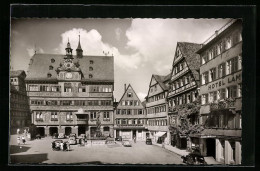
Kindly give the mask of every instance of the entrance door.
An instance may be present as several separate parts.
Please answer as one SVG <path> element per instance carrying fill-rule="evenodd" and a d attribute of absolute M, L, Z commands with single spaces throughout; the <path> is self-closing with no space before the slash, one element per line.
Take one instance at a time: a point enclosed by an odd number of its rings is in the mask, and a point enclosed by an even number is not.
<path fill-rule="evenodd" d="M 58 133 L 58 128 L 56 127 L 50 127 L 49 130 L 51 136 L 53 136 L 54 133 Z"/>
<path fill-rule="evenodd" d="M 86 134 L 86 127 L 84 126 L 79 126 L 78 129 L 78 136 L 81 134 Z"/>
<path fill-rule="evenodd" d="M 45 131 L 43 127 L 38 127 L 37 130 L 37 134 L 40 134 L 40 136 L 45 136 Z"/>
<path fill-rule="evenodd" d="M 215 158 L 216 146 L 215 141 L 216 140 L 212 138 L 208 138 L 206 141 L 207 149 L 207 156 L 211 156 Z"/>
<path fill-rule="evenodd" d="M 136 138 L 136 130 L 133 130 L 133 135 L 132 140 L 135 136 Z"/>
<path fill-rule="evenodd" d="M 65 135 L 67 135 L 67 136 L 71 134 L 71 127 L 65 127 Z"/>
<path fill-rule="evenodd" d="M 116 137 L 119 137 L 119 130 L 116 130 Z"/>

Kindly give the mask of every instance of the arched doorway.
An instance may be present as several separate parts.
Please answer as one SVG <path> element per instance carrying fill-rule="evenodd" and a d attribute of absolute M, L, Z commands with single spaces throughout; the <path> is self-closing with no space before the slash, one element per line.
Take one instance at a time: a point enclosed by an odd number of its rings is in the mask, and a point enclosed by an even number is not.
<path fill-rule="evenodd" d="M 70 135 L 72 131 L 71 127 L 65 127 L 65 135 L 68 135 L 66 136 Z"/>
<path fill-rule="evenodd" d="M 37 127 L 37 134 L 40 134 L 40 136 L 45 136 L 45 131 L 44 127 Z"/>
<path fill-rule="evenodd" d="M 56 127 L 50 127 L 49 130 L 51 136 L 53 136 L 54 133 L 58 133 L 58 128 Z"/>

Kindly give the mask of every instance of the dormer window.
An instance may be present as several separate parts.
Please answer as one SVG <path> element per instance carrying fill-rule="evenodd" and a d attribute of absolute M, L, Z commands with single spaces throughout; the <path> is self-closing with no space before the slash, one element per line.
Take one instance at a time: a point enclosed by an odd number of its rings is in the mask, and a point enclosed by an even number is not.
<path fill-rule="evenodd" d="M 89 74 L 89 78 L 93 78 L 93 75 L 91 74 Z"/>
<path fill-rule="evenodd" d="M 56 60 L 52 58 L 51 61 L 51 63 L 54 63 L 55 61 Z"/>
<path fill-rule="evenodd" d="M 94 63 L 93 60 L 90 60 L 90 64 L 93 64 Z"/>
<path fill-rule="evenodd" d="M 49 68 L 49 70 L 53 70 L 53 66 L 50 65 Z"/>
<path fill-rule="evenodd" d="M 49 78 L 53 75 L 49 73 L 47 75 L 48 79 Z"/>
<path fill-rule="evenodd" d="M 93 67 L 89 67 L 89 71 L 93 71 Z"/>

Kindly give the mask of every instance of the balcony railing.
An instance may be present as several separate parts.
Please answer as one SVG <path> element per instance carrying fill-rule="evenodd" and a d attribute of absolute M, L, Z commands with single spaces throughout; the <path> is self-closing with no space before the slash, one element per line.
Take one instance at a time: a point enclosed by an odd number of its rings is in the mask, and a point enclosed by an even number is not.
<path fill-rule="evenodd" d="M 58 118 L 51 118 L 51 121 L 58 121 Z"/>
<path fill-rule="evenodd" d="M 180 93 L 189 89 L 192 88 L 196 87 L 196 85 L 195 81 L 192 82 L 186 85 L 174 90 L 170 92 L 168 96 L 172 96 L 172 95 Z"/>
<path fill-rule="evenodd" d="M 117 124 L 118 127 L 137 127 L 135 126 L 140 127 L 144 126 L 144 124 Z"/>
<path fill-rule="evenodd" d="M 229 98 L 225 99 L 219 100 L 218 101 L 211 103 L 210 104 L 210 110 L 213 111 L 221 110 L 225 109 L 229 109 L 235 107 L 235 99 Z"/>
<path fill-rule="evenodd" d="M 190 69 L 187 67 L 183 69 L 183 70 L 176 74 L 172 76 L 171 81 L 175 80 L 182 75 L 188 71 Z"/>
<path fill-rule="evenodd" d="M 35 118 L 36 122 L 43 122 L 43 118 L 36 118 L 36 120 Z"/>

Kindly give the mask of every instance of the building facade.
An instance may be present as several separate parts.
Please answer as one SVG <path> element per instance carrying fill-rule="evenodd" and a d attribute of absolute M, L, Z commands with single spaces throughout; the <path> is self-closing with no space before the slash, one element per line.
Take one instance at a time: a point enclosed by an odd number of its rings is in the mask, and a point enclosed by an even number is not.
<path fill-rule="evenodd" d="M 114 126 L 114 133 L 115 137 L 120 137 L 121 135 L 122 139 L 124 139 L 133 140 L 134 138 L 138 141 L 143 141 L 145 140 L 147 136 L 147 132 L 146 117 L 145 109 L 138 97 L 131 85 L 129 84 L 127 88 L 125 84 L 125 90 L 123 95 L 117 105 L 115 110 L 114 117 L 115 121 Z"/>
<path fill-rule="evenodd" d="M 201 135 L 197 137 L 201 145 L 201 153 L 206 156 L 213 156 L 219 162 L 227 164 L 241 164 L 241 122 L 242 90 L 242 35 L 241 37 L 242 29 L 242 20 L 232 20 L 215 33 L 211 39 L 205 43 L 201 49 L 197 52 L 200 54 L 201 62 L 200 72 L 201 76 L 201 83 L 200 92 L 202 105 L 200 110 L 201 118 L 200 122 L 205 125 L 205 129 Z"/>
<path fill-rule="evenodd" d="M 191 144 L 190 141 L 187 142 L 188 137 L 186 135 L 182 135 L 178 128 L 185 123 L 181 123 L 187 120 L 182 117 L 183 110 L 187 110 L 187 108 L 193 107 L 192 105 L 196 100 L 198 96 L 199 78 L 200 56 L 196 53 L 202 46 L 199 44 L 184 42 L 177 42 L 174 60 L 173 61 L 171 76 L 169 83 L 169 91 L 167 99 L 168 99 L 169 107 L 168 116 L 169 114 L 169 125 L 171 129 L 171 144 L 179 148 L 186 149 L 187 147 L 191 148 Z M 199 124 L 199 111 L 194 111 L 193 113 L 187 114 L 187 119 L 190 119 L 190 124 Z"/>
<path fill-rule="evenodd" d="M 25 72 L 21 70 L 16 70 L 18 71 L 10 71 L 10 120 L 10 131 L 11 133 L 15 133 L 16 129 L 21 129 L 30 125 L 31 121 L 30 113 L 29 102 L 26 92 L 26 87 L 25 82 L 24 80 L 26 76 Z"/>
<path fill-rule="evenodd" d="M 65 55 L 45 54 L 34 54 L 30 62 L 28 74 L 26 80 L 27 93 L 30 99 L 31 118 L 33 123 L 37 126 L 38 132 L 42 135 L 53 135 L 53 133 L 64 133 L 67 135 L 71 133 L 75 133 L 78 135 L 85 134 L 89 137 L 95 137 L 96 127 L 97 120 L 101 121 L 101 131 L 104 136 L 113 136 L 113 101 L 114 79 L 114 60 L 113 56 L 84 56 L 81 47 L 80 40 L 76 51 L 76 55 L 72 55 L 72 51 L 73 51 L 69 42 L 67 44 Z"/>
<path fill-rule="evenodd" d="M 166 75 L 167 76 L 152 75 L 150 83 L 149 88 L 148 94 L 146 98 L 146 103 L 147 123 L 149 132 L 148 136 L 156 143 L 162 143 L 163 140 L 166 144 L 170 144 L 170 139 L 169 137 L 170 135 L 168 127 L 168 104 L 166 98 L 167 100 L 168 89 L 168 85 L 170 77 L 170 74 Z"/>

